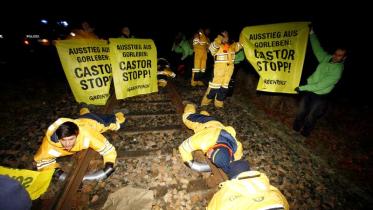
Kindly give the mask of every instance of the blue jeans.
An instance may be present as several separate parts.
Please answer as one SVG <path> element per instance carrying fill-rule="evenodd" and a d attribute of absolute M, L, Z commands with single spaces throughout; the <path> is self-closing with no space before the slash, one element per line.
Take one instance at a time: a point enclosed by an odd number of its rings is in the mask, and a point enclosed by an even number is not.
<path fill-rule="evenodd" d="M 314 93 L 310 92 L 305 92 L 303 97 L 301 100 L 299 109 L 293 124 L 293 129 L 297 131 L 300 131 L 303 136 L 309 136 L 311 132 L 314 128 L 318 119 L 319 119 L 326 113 L 328 106 L 327 95 L 318 95 Z M 303 130 L 301 131 L 301 130 L 303 126 Z"/>

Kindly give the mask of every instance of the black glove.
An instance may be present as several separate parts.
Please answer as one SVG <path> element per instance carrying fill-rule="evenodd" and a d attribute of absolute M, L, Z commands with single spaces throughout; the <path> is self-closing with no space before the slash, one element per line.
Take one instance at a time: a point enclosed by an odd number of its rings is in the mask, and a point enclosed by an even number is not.
<path fill-rule="evenodd" d="M 54 171 L 53 177 L 59 181 L 63 181 L 65 180 L 67 175 L 62 169 L 58 168 L 56 168 L 55 173 Z"/>
<path fill-rule="evenodd" d="M 107 162 L 105 165 L 104 169 L 103 170 L 107 177 L 108 177 L 115 171 L 114 164 L 115 163 Z"/>
<path fill-rule="evenodd" d="M 294 90 L 299 93 L 300 91 L 299 87 L 296 87 Z"/>

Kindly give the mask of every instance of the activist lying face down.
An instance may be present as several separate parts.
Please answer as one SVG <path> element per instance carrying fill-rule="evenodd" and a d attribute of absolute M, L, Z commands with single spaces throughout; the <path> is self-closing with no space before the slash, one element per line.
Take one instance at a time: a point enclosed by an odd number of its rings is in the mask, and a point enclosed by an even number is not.
<path fill-rule="evenodd" d="M 247 160 L 238 160 L 230 163 L 227 173 L 229 180 L 226 181 L 219 184 L 219 191 L 215 193 L 208 205 L 207 210 L 273 210 L 289 210 L 289 205 L 286 199 L 280 190 L 270 184 L 268 177 L 265 174 L 258 171 L 251 170 Z"/>
<path fill-rule="evenodd" d="M 87 107 L 80 108 L 80 116 L 76 119 L 64 118 L 60 118 L 50 125 L 47 130 L 40 147 L 34 157 L 36 163 L 37 171 L 56 168 L 55 175 L 61 182 L 65 179 L 67 174 L 62 170 L 56 160 L 59 157 L 70 155 L 83 150 L 90 148 L 102 155 L 104 164 L 104 169 L 89 175 L 86 175 L 83 180 L 98 180 L 106 178 L 113 172 L 117 154 L 114 147 L 106 138 L 102 133 L 109 130 L 113 131 L 120 130 L 121 124 L 125 122 L 125 116 L 121 111 L 114 114 L 97 114 L 91 113 Z"/>
<path fill-rule="evenodd" d="M 184 109 L 182 120 L 186 126 L 194 131 L 194 135 L 183 142 L 179 147 L 179 151 L 183 161 L 187 166 L 196 171 L 201 172 L 207 172 L 212 171 L 207 163 L 201 163 L 194 160 L 192 152 L 194 151 L 201 150 L 211 161 L 215 165 L 226 173 L 227 173 L 229 164 L 232 161 L 241 159 L 243 154 L 242 144 L 236 138 L 236 133 L 233 127 L 224 125 L 213 117 L 209 115 L 209 113 L 205 111 L 201 111 L 201 113 L 196 113 L 196 105 L 191 103 L 187 103 Z"/>
<path fill-rule="evenodd" d="M 221 34 L 216 37 L 214 41 L 210 44 L 209 49 L 211 53 L 214 58 L 214 68 L 212 80 L 209 82 L 209 86 L 201 102 L 201 106 L 207 106 L 213 99 L 215 107 L 219 108 L 223 107 L 228 91 L 229 83 L 231 79 L 234 70 L 235 54 L 243 47 L 239 42 L 235 42 L 231 43 L 229 36 L 227 31 L 223 31 Z"/>
<path fill-rule="evenodd" d="M 163 87 L 167 86 L 167 82 L 171 79 L 175 78 L 176 76 L 176 75 L 171 69 L 170 64 L 167 59 L 163 58 L 159 58 L 157 62 L 157 73 L 158 85 L 159 87 Z"/>

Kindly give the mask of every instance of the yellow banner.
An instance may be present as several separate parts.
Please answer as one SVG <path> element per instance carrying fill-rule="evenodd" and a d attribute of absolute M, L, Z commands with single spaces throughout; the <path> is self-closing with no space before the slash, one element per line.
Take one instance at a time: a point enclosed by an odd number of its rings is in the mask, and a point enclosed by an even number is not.
<path fill-rule="evenodd" d="M 157 53 L 155 43 L 150 39 L 141 39 L 109 38 L 110 56 L 113 66 L 113 75 L 116 97 L 117 99 L 121 99 L 142 94 L 146 94 L 158 91 L 157 78 Z"/>
<path fill-rule="evenodd" d="M 40 197 L 43 193 L 47 191 L 48 188 L 52 178 L 53 172 L 54 174 L 54 169 L 50 170 L 40 171 L 35 171 L 24 169 L 14 169 L 1 166 L 0 167 L 0 174 L 9 176 L 9 177 L 19 181 L 29 194 L 31 199 L 34 200 Z"/>
<path fill-rule="evenodd" d="M 88 104 L 101 105 L 105 105 L 110 96 L 109 94 L 110 86 L 112 79 L 112 69 L 109 56 L 109 47 L 107 41 L 103 40 L 87 39 L 79 39 L 77 40 L 58 40 L 56 44 L 57 50 L 66 76 L 75 98 L 76 102 L 84 102 Z"/>
<path fill-rule="evenodd" d="M 251 64 L 259 74 L 260 78 L 258 83 L 257 90 L 269 92 L 292 93 L 297 93 L 293 90 L 299 86 L 303 67 L 309 32 L 309 26 L 310 22 L 290 22 L 288 23 L 283 23 L 245 27 L 240 34 L 240 42 L 244 48 L 246 57 Z"/>

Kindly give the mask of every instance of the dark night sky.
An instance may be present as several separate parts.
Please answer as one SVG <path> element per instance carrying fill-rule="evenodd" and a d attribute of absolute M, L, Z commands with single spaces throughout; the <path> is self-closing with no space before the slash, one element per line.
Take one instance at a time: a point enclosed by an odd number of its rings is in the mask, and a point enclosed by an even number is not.
<path fill-rule="evenodd" d="M 88 20 L 94 24 L 97 32 L 105 36 L 116 35 L 121 26 L 128 25 L 137 37 L 172 36 L 178 31 L 182 31 L 191 33 L 195 31 L 201 26 L 211 27 L 213 34 L 223 29 L 227 29 L 237 36 L 244 26 L 295 21 L 312 21 L 316 32 L 321 36 L 326 38 L 330 44 L 334 42 L 343 41 L 349 44 L 360 35 L 357 32 L 363 21 L 367 21 L 369 12 L 364 12 L 364 5 L 357 6 L 338 3 L 323 3 L 299 1 L 295 3 L 288 2 L 275 3 L 268 1 L 230 1 L 225 4 L 217 1 L 177 1 L 165 3 L 149 3 L 142 1 L 135 0 L 131 1 L 106 1 L 98 3 L 89 2 L 83 3 L 75 1 L 65 1 L 51 4 L 47 2 L 40 6 L 42 2 L 28 3 L 23 8 L 13 7 L 3 7 L 4 10 L 13 11 L 7 14 L 2 13 L 0 17 L 0 30 L 20 31 L 31 27 L 41 18 L 65 18 L 70 21 L 79 20 Z"/>

